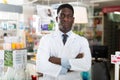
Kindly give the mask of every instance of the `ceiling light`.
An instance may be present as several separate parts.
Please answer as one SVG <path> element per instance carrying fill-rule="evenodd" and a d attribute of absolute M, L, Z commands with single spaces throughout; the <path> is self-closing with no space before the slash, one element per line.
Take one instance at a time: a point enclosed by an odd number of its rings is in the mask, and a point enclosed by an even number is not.
<path fill-rule="evenodd" d="M 114 12 L 114 14 L 119 14 L 120 16 L 120 12 Z"/>

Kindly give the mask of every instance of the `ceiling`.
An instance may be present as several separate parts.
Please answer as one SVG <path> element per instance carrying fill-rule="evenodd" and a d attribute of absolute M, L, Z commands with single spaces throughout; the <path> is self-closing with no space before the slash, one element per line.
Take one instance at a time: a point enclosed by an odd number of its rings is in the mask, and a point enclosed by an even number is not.
<path fill-rule="evenodd" d="M 100 8 L 108 6 L 120 6 L 120 0 L 30 0 L 28 1 L 33 3 L 31 4 L 36 4 L 49 5 L 62 3 L 75 2 L 81 2 L 87 5 L 89 4 L 90 5 L 94 5 L 95 8 Z"/>
<path fill-rule="evenodd" d="M 100 8 L 110 6 L 120 6 L 120 0 L 100 0 L 102 1 L 98 0 L 92 0 L 91 3 L 93 2 L 94 4 L 95 9 L 96 8 Z"/>

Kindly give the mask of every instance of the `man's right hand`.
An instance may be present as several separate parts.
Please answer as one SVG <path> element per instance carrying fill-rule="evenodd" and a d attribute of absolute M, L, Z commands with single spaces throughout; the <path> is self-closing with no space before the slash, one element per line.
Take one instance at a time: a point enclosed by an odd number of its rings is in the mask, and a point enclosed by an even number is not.
<path fill-rule="evenodd" d="M 77 58 L 83 58 L 84 56 L 84 54 L 83 53 L 79 53 L 76 57 Z"/>

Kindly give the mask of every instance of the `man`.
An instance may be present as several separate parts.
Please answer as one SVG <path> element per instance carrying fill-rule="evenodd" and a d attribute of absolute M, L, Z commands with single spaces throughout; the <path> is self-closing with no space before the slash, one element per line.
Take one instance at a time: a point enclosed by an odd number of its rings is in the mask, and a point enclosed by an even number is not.
<path fill-rule="evenodd" d="M 43 73 L 43 80 L 82 80 L 80 74 L 81 71 L 88 71 L 91 67 L 91 55 L 89 45 L 87 39 L 72 32 L 72 28 L 74 21 L 74 12 L 73 7 L 69 4 L 63 4 L 59 6 L 57 10 L 57 14 L 56 21 L 58 22 L 59 30 L 47 35 L 43 36 L 41 40 L 38 48 L 36 64 L 37 68 L 37 72 Z M 63 38 L 63 34 L 65 34 L 65 37 L 66 39 Z M 67 42 L 62 42 L 65 41 Z"/>

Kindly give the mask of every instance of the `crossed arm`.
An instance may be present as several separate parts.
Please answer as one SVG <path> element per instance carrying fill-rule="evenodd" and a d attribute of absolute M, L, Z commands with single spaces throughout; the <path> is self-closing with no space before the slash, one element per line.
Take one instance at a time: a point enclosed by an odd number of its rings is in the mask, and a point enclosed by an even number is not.
<path fill-rule="evenodd" d="M 61 65 L 62 66 L 61 58 L 62 60 L 62 58 L 51 56 L 49 59 L 50 62 L 54 64 Z M 70 68 L 62 67 L 62 69 L 60 73 L 61 74 L 66 74 L 67 72 L 71 72 Z M 84 57 L 83 53 L 79 53 L 75 58 L 76 59 L 83 58 Z M 41 73 L 39 73 L 40 77 L 42 75 L 43 77 L 43 74 Z"/>
<path fill-rule="evenodd" d="M 49 60 L 50 62 L 56 64 L 61 65 L 61 58 L 56 57 L 52 56 L 49 58 Z M 80 53 L 74 58 L 78 59 L 76 58 L 82 58 L 84 55 Z"/>

